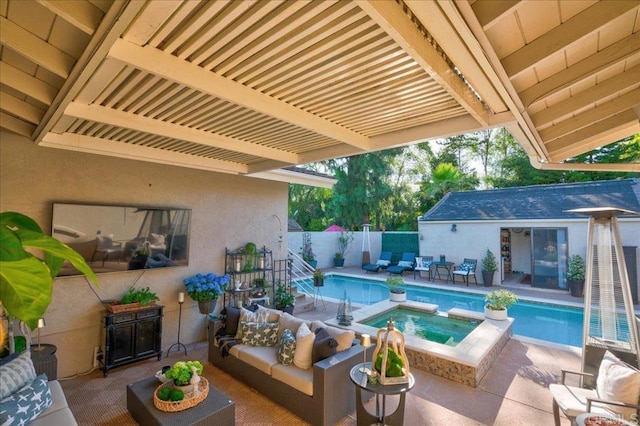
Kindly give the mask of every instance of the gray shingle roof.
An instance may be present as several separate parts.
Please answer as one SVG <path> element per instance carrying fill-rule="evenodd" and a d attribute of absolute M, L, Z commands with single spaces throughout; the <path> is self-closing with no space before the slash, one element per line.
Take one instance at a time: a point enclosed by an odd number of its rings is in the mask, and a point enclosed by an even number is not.
<path fill-rule="evenodd" d="M 564 211 L 572 209 L 591 207 L 615 207 L 640 212 L 640 178 L 615 180 L 519 187 L 477 191 L 451 192 L 419 219 L 420 221 L 483 220 L 551 219 L 574 218 L 581 217 Z"/>

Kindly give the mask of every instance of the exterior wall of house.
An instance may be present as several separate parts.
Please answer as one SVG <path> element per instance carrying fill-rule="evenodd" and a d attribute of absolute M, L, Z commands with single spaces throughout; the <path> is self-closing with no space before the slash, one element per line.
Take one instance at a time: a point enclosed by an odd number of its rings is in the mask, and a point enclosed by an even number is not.
<path fill-rule="evenodd" d="M 533 223 L 526 221 L 486 221 L 418 222 L 420 250 L 420 255 L 433 255 L 435 260 L 441 254 L 446 254 L 447 260 L 460 264 L 464 258 L 473 258 L 478 259 L 477 278 L 480 284 L 482 280 L 480 263 L 488 247 L 500 261 L 500 229 L 505 228 L 567 228 L 568 252 L 569 256 L 577 254 L 586 259 L 588 221 L 587 217 L 570 220 L 538 220 Z M 530 239 L 523 233 L 517 234 L 511 233 L 512 270 L 521 271 L 525 273 L 531 273 L 531 260 L 524 254 L 524 250 L 530 255 L 531 250 L 526 247 L 530 244 Z M 640 218 L 619 218 L 619 226 L 623 246 L 637 246 L 636 263 L 640 266 Z M 500 271 L 494 275 L 493 285 L 500 284 Z M 451 232 L 451 226 L 455 222 L 457 226 L 455 232 Z M 640 271 L 637 281 L 640 286 Z M 500 262 L 499 268 L 503 267 Z"/>
<path fill-rule="evenodd" d="M 52 302 L 45 314 L 47 326 L 41 331 L 41 342 L 58 345 L 58 376 L 63 377 L 90 370 L 92 363 L 94 346 L 104 346 L 102 319 L 104 311 L 100 300 L 119 299 L 130 286 L 143 287 L 148 286 L 160 296 L 159 304 L 165 305 L 162 335 L 162 347 L 164 351 L 177 340 L 178 314 L 178 293 L 184 290 L 182 279 L 199 272 L 224 273 L 224 247 L 236 248 L 250 241 L 274 249 L 274 259 L 286 258 L 286 228 L 281 231 L 275 214 L 286 227 L 288 186 L 284 183 L 110 157 L 39 147 L 24 137 L 2 132 L 0 136 L 0 211 L 18 211 L 33 218 L 47 233 L 51 230 L 52 202 L 173 206 L 192 209 L 190 236 L 189 266 L 172 268 L 122 272 L 98 275 L 100 285 L 92 290 L 83 277 L 57 278 L 54 283 Z M 186 344 L 205 338 L 205 317 L 200 314 L 196 303 L 186 297 L 182 315 L 181 342 Z M 278 245 L 279 234 L 284 236 L 283 244 Z"/>

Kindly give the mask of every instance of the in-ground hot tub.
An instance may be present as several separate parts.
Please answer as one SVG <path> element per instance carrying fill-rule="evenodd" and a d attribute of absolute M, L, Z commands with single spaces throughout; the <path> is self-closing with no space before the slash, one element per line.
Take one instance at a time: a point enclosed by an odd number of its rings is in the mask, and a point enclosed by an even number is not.
<path fill-rule="evenodd" d="M 450 310 L 445 314 L 437 312 L 438 305 L 411 301 L 399 303 L 386 300 L 354 311 L 352 325 L 348 327 L 340 326 L 335 319 L 326 322 L 339 327 L 352 329 L 358 334 L 370 334 L 374 340 L 378 330 L 387 326 L 374 327 L 365 323 L 388 316 L 400 317 L 407 310 L 416 312 L 418 318 L 424 314 L 437 314 L 441 317 L 475 323 L 475 327 L 458 342 L 440 335 L 439 340 L 445 339 L 445 344 L 427 340 L 419 333 L 403 332 L 405 339 L 405 351 L 409 360 L 410 369 L 419 369 L 470 386 L 476 387 L 484 376 L 512 335 L 512 317 L 505 321 L 486 320 L 481 313 L 455 308 Z M 439 335 L 450 326 L 415 325 L 415 319 L 411 319 L 410 327 L 425 330 L 433 329 Z"/>

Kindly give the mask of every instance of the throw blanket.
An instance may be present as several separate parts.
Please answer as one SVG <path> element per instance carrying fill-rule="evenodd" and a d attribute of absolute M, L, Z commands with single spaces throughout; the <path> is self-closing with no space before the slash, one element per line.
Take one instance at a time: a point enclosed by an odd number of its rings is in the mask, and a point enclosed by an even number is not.
<path fill-rule="evenodd" d="M 215 338 L 215 342 L 218 344 L 221 355 L 223 358 L 229 355 L 229 351 L 234 345 L 238 343 L 238 340 L 234 336 L 218 335 Z"/>

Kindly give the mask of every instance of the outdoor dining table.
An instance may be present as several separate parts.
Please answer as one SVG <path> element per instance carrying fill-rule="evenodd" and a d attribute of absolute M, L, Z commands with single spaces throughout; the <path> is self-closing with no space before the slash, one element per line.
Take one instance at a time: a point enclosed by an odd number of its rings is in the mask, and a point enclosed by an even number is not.
<path fill-rule="evenodd" d="M 437 275 L 438 279 L 442 279 L 440 274 L 440 270 L 443 269 L 446 271 L 446 281 L 444 282 L 448 283 L 449 280 L 454 281 L 453 272 L 453 271 L 455 264 L 454 262 L 435 262 L 431 265 L 435 267 L 435 275 Z"/>

